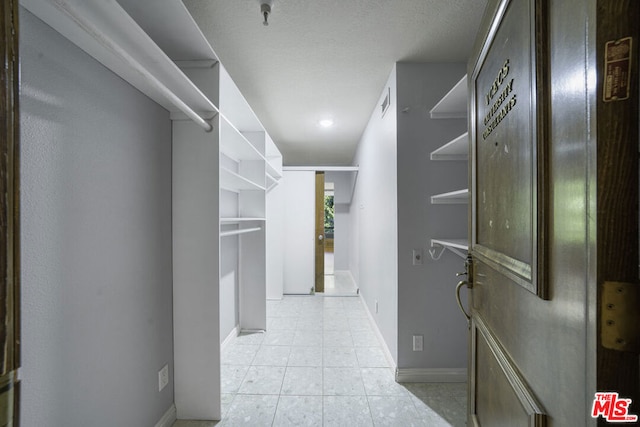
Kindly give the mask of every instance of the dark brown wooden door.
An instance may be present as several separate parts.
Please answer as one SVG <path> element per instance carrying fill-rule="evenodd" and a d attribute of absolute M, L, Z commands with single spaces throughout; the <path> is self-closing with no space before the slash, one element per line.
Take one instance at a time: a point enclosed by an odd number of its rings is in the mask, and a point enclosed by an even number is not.
<path fill-rule="evenodd" d="M 316 172 L 315 199 L 316 197 L 315 210 L 315 292 L 324 293 L 324 253 L 325 249 L 324 218 L 324 172 Z"/>
<path fill-rule="evenodd" d="M 19 179 L 20 175 L 19 162 L 19 107 L 18 4 L 18 0 L 9 0 L 0 3 L 0 14 L 1 54 L 4 66 L 0 70 L 0 97 L 2 101 L 0 105 L 0 274 L 2 280 L 0 287 L 0 425 L 19 425 L 19 382 L 17 376 L 17 371 L 20 365 L 20 324 L 19 320 L 20 296 L 20 242 Z"/>
<path fill-rule="evenodd" d="M 595 425 L 604 421 L 591 416 L 596 391 L 618 391 L 622 397 L 638 400 L 638 316 L 638 118 L 637 47 L 611 72 L 618 81 L 607 81 L 603 49 L 606 42 L 631 38 L 637 44 L 638 1 L 550 2 L 546 0 L 490 0 L 469 70 L 471 155 L 470 254 L 470 318 L 469 426 L 491 426 Z M 606 340 L 619 343 L 619 349 L 606 349 L 603 342 L 608 322 L 622 327 Z M 602 101 L 608 84 L 616 86 L 611 92 L 628 95 Z M 627 89 L 618 70 L 627 66 L 631 72 Z M 605 304 L 605 292 L 624 296 Z M 606 36 L 596 42 L 593 21 L 599 22 L 598 34 Z M 629 412 L 639 414 L 635 406 Z"/>

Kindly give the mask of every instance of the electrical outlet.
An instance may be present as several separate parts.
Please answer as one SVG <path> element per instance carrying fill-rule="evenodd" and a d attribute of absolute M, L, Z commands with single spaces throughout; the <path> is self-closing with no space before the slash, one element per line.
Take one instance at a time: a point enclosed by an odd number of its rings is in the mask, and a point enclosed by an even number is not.
<path fill-rule="evenodd" d="M 168 365 L 165 365 L 162 369 L 158 371 L 159 391 L 162 391 L 165 386 L 169 383 L 169 372 Z"/>
<path fill-rule="evenodd" d="M 422 265 L 423 263 L 423 250 L 421 249 L 413 249 L 413 265 Z"/>
<path fill-rule="evenodd" d="M 413 351 L 423 351 L 423 336 L 421 335 L 413 335 Z"/>

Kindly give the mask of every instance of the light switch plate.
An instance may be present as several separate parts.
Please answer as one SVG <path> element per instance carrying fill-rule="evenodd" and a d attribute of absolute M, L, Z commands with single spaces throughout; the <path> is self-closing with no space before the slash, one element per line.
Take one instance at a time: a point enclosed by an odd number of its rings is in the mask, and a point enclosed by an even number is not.
<path fill-rule="evenodd" d="M 423 336 L 421 335 L 414 335 L 413 338 L 413 351 L 423 351 Z"/>
<path fill-rule="evenodd" d="M 423 250 L 421 249 L 413 249 L 413 265 L 422 265 L 423 263 Z"/>
<path fill-rule="evenodd" d="M 169 381 L 169 374 L 168 365 L 165 365 L 159 372 L 158 370 L 159 391 L 162 391 Z"/>

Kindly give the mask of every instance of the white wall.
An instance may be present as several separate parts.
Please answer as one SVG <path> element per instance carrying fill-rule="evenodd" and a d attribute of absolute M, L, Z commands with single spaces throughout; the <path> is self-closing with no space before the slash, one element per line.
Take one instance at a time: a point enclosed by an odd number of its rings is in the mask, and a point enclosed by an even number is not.
<path fill-rule="evenodd" d="M 172 287 L 171 238 L 171 124 L 168 113 L 21 8 L 21 52 L 22 90 L 21 94 L 22 194 L 22 355 L 21 424 L 25 426 L 153 426 L 173 402 Z M 158 370 L 167 363 L 170 368 L 170 384 L 158 393 Z"/>
<path fill-rule="evenodd" d="M 311 289 L 316 285 L 314 276 L 315 268 L 314 258 L 315 250 L 315 171 L 284 171 L 283 176 L 284 200 L 285 209 L 284 246 L 285 251 L 284 262 L 284 294 L 309 294 Z"/>
<path fill-rule="evenodd" d="M 397 63 L 381 96 L 379 106 L 390 87 L 392 104 L 383 118 L 377 105 L 359 144 L 354 164 L 359 166 L 353 199 L 349 210 L 350 220 L 349 265 L 369 309 L 373 315 L 398 368 L 439 369 L 445 368 L 464 369 L 467 363 L 467 331 L 465 319 L 456 306 L 454 292 L 456 281 L 455 273 L 462 270 L 463 259 L 447 251 L 438 262 L 428 257 L 429 239 L 436 237 L 463 238 L 467 236 L 467 205 L 430 205 L 430 195 L 467 188 L 467 162 L 431 162 L 429 156 L 431 151 L 463 133 L 466 128 L 466 119 L 430 120 L 429 111 L 465 73 L 465 64 L 421 64 Z M 412 335 L 423 335 L 425 349 L 421 352 L 412 351 Z M 412 249 L 422 249 L 426 255 L 423 265 L 413 266 Z M 380 309 L 375 312 L 376 300 Z"/>
<path fill-rule="evenodd" d="M 224 340 L 239 323 L 239 277 L 238 272 L 239 264 L 238 260 L 239 240 L 237 236 L 229 236 L 220 238 L 220 339 Z M 238 208 L 238 194 L 227 190 L 219 190 L 220 199 L 219 203 L 220 217 L 239 217 Z M 220 164 L 232 170 L 237 170 L 237 164 L 226 156 L 220 154 Z M 236 225 L 223 225 L 223 228 L 234 229 Z"/>
<path fill-rule="evenodd" d="M 462 258 L 447 250 L 437 262 L 428 255 L 429 239 L 436 237 L 467 238 L 468 205 L 432 205 L 429 200 L 431 195 L 467 188 L 468 163 L 464 161 L 430 161 L 430 152 L 466 131 L 467 119 L 431 119 L 428 112 L 460 79 L 466 73 L 466 63 L 436 64 L 397 63 L 398 138 L 397 162 L 398 210 L 398 368 L 467 368 L 467 323 L 455 302 L 454 291 L 457 280 L 454 273 L 464 271 Z M 424 352 L 414 352 L 412 346 L 412 335 L 424 335 Z M 412 249 L 424 249 L 424 265 L 413 265 Z"/>
<path fill-rule="evenodd" d="M 211 120 L 212 132 L 205 132 L 193 121 L 174 121 L 172 125 L 172 193 L 173 295 L 174 364 L 175 377 L 174 386 L 176 411 L 179 419 L 219 419 L 220 413 L 220 344 L 219 231 L 217 220 L 219 209 L 219 174 L 216 166 L 219 162 L 218 140 L 219 116 Z"/>
<path fill-rule="evenodd" d="M 281 179 L 280 183 L 267 192 L 266 199 L 267 222 L 266 226 L 267 264 L 267 299 L 281 299 L 284 291 L 284 255 L 285 247 L 284 243 L 285 221 L 284 217 L 285 207 L 284 208 L 285 201 L 283 179 Z"/>
<path fill-rule="evenodd" d="M 397 363 L 398 307 L 398 298 L 397 216 L 396 109 L 396 70 L 395 65 L 358 146 L 354 162 L 359 167 L 351 210 L 351 236 L 349 260 L 350 268 L 363 297 L 378 326 L 393 357 Z M 390 87 L 392 103 L 382 118 L 379 107 L 388 92 Z M 374 309 L 377 300 L 379 308 L 378 314 Z"/>

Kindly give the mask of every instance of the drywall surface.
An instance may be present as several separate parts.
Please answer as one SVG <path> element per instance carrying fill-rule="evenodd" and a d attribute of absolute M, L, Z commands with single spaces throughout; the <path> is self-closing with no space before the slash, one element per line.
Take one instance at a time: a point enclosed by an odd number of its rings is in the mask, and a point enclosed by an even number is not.
<path fill-rule="evenodd" d="M 237 236 L 221 237 L 219 244 L 220 251 L 220 341 L 224 340 L 239 323 L 239 276 L 238 271 L 239 265 L 238 258 L 239 242 Z M 222 190 L 219 193 L 219 203 L 220 217 L 238 217 L 238 194 L 230 191 Z M 238 166 L 222 154 L 219 159 L 221 164 L 233 170 Z M 231 229 L 236 228 L 236 225 L 226 225 L 222 224 L 221 229 Z"/>
<path fill-rule="evenodd" d="M 429 111 L 465 74 L 467 64 L 397 63 L 397 120 L 398 146 L 397 150 L 398 228 L 398 368 L 466 368 L 468 333 L 466 320 L 456 305 L 454 291 L 457 280 L 455 273 L 464 270 L 462 258 L 447 250 L 438 261 L 428 255 L 430 238 L 467 238 L 468 204 L 432 205 L 429 198 L 433 195 L 468 188 L 468 163 L 464 161 L 430 161 L 432 151 L 464 133 L 467 125 L 466 119 L 430 119 Z M 412 335 L 424 336 L 424 351 L 413 351 Z M 423 250 L 423 265 L 413 265 L 413 249 Z"/>
<path fill-rule="evenodd" d="M 22 355 L 21 425 L 27 426 L 154 426 L 173 402 L 172 279 L 171 232 L 171 124 L 168 113 L 21 8 L 21 46 L 22 91 L 21 95 L 22 193 Z M 171 379 L 162 392 L 158 392 L 158 370 L 168 363 Z"/>
<path fill-rule="evenodd" d="M 285 204 L 283 177 L 280 182 L 268 191 L 266 197 L 266 212 L 267 216 L 266 231 L 266 251 L 267 299 L 281 299 L 283 295 L 284 273 L 284 235 L 285 231 L 284 212 L 284 202 Z"/>
<path fill-rule="evenodd" d="M 398 271 L 397 236 L 398 230 L 396 124 L 396 71 L 395 65 L 376 105 L 362 138 L 359 143 L 354 162 L 359 168 L 351 208 L 351 236 L 349 260 L 351 271 L 366 303 L 394 359 L 397 364 L 398 306 Z M 391 103 L 383 117 L 380 107 L 385 97 L 390 94 Z"/>
<path fill-rule="evenodd" d="M 236 236 L 222 237 L 220 241 L 220 339 L 224 340 L 239 323 L 239 314 L 238 310 L 239 300 L 239 285 L 238 256 L 239 244 L 237 235 Z"/>
<path fill-rule="evenodd" d="M 220 244 L 217 220 L 220 210 L 218 190 L 219 186 L 219 153 L 217 139 L 219 128 L 219 117 L 215 117 L 211 122 L 213 129 L 210 133 L 205 132 L 196 124 L 190 121 L 174 121 L 172 127 L 172 172 L 173 290 L 174 366 L 175 376 L 174 387 L 176 411 L 178 419 L 214 420 L 220 418 L 220 314 Z"/>

